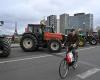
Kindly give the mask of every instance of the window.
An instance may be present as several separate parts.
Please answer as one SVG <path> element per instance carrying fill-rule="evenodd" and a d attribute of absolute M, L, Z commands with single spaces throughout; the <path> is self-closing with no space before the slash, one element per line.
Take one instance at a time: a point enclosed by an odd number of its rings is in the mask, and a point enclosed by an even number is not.
<path fill-rule="evenodd" d="M 30 25 L 29 30 L 29 32 L 32 32 L 32 27 Z"/>
<path fill-rule="evenodd" d="M 44 27 L 44 32 L 53 32 L 52 29 L 53 28 L 47 27 L 45 29 Z"/>

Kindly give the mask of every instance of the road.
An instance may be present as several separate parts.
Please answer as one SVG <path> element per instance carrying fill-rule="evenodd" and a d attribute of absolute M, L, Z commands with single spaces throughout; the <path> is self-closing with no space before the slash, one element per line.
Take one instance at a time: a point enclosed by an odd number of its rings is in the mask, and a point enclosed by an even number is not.
<path fill-rule="evenodd" d="M 1 58 L 0 61 L 0 80 L 61 80 L 63 79 L 60 79 L 58 71 L 60 61 L 64 58 L 65 54 L 64 53 L 65 50 L 61 50 L 63 51 L 59 53 L 55 53 L 51 54 L 45 49 L 40 49 L 39 51 L 33 52 L 24 52 L 19 48 L 13 48 L 12 51 L 11 55 L 7 58 Z M 78 67 L 76 70 L 70 69 L 70 71 L 66 79 L 63 80 L 99 80 L 100 80 L 100 46 L 91 46 L 87 47 L 78 49 L 79 54 L 79 58 Z"/>

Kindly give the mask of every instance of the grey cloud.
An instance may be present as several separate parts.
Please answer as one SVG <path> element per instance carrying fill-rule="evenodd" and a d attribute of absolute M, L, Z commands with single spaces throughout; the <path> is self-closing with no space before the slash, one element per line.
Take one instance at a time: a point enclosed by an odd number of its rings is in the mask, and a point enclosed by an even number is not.
<path fill-rule="evenodd" d="M 18 28 L 20 31 L 18 32 L 24 31 L 24 27 L 22 27 L 27 25 L 27 23 L 35 22 L 33 23 L 37 22 L 38 23 L 40 19 L 44 16 L 47 16 L 53 14 L 59 15 L 63 13 L 67 13 L 72 14 L 79 12 L 93 13 L 95 17 L 94 19 L 96 19 L 93 21 L 96 21 L 95 24 L 99 24 L 99 18 L 100 20 L 99 12 L 100 14 L 99 9 L 100 1 L 98 0 L 0 0 L 0 18 L 1 20 L 10 21 L 14 21 L 12 22 L 17 21 L 18 23 Z"/>

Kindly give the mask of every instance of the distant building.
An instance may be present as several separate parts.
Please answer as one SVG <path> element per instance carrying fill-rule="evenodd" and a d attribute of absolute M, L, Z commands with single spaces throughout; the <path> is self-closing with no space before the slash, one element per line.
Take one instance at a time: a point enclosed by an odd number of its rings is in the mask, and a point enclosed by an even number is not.
<path fill-rule="evenodd" d="M 92 14 L 79 13 L 75 14 L 73 15 L 75 16 L 69 16 L 69 14 L 64 14 L 60 15 L 60 29 L 61 33 L 63 33 L 68 34 L 71 29 L 75 29 L 80 28 L 85 31 L 91 31 L 89 30 L 93 31 L 93 14 Z"/>
<path fill-rule="evenodd" d="M 100 26 L 97 26 L 95 30 L 97 32 L 100 30 Z"/>
<path fill-rule="evenodd" d="M 70 21 L 71 25 L 69 26 L 74 26 L 76 28 L 80 28 L 84 30 L 85 31 L 92 30 L 93 32 L 93 14 L 89 14 L 81 13 L 76 13 L 78 14 L 74 14 L 73 18 L 74 18 L 71 22 L 71 18 Z M 76 22 L 75 23 L 75 21 L 76 21 Z"/>
<path fill-rule="evenodd" d="M 97 26 L 96 29 L 97 31 L 100 30 L 100 26 Z"/>
<path fill-rule="evenodd" d="M 54 28 L 54 29 L 57 33 L 57 16 L 55 15 L 51 15 L 47 17 L 47 26 L 55 27 Z"/>

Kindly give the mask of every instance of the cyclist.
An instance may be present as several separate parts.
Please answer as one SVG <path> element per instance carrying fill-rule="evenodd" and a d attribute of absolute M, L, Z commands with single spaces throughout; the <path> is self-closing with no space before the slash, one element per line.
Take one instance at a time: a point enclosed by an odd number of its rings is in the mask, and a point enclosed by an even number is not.
<path fill-rule="evenodd" d="M 78 37 L 78 33 L 74 30 L 76 29 L 72 29 L 70 33 L 68 35 L 66 40 L 65 41 L 65 46 L 69 48 L 72 44 L 73 46 L 72 52 L 73 54 L 75 60 L 76 54 L 75 56 L 76 52 L 76 48 L 78 48 L 79 38 Z"/>

